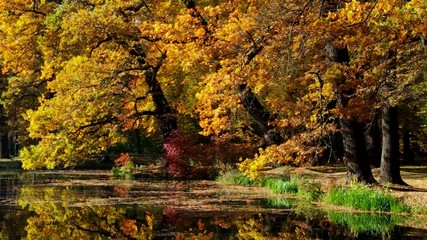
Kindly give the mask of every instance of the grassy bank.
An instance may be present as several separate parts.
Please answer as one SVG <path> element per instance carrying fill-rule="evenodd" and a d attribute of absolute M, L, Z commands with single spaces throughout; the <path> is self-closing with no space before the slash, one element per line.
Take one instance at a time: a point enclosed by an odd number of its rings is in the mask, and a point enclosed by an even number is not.
<path fill-rule="evenodd" d="M 415 210 L 390 194 L 382 188 L 377 187 L 373 188 L 354 184 L 349 187 L 334 187 L 325 192 L 321 192 L 319 185 L 307 179 L 298 176 L 292 175 L 280 177 L 261 177 L 258 179 L 252 179 L 235 170 L 221 174 L 218 178 L 218 181 L 236 184 L 244 186 L 250 186 L 263 187 L 269 189 L 274 193 L 281 194 L 289 194 L 296 198 L 303 198 L 305 203 L 320 202 L 324 204 L 348 207 L 357 210 L 381 212 L 407 213 Z M 275 199 L 274 202 L 280 202 L 280 199 Z M 419 208 L 415 211 L 419 212 Z"/>
<path fill-rule="evenodd" d="M 277 194 L 290 194 L 297 198 L 301 198 L 307 200 L 304 202 L 309 202 L 316 201 L 320 196 L 320 189 L 315 183 L 305 179 L 294 176 L 284 177 L 280 178 L 266 177 L 262 177 L 258 179 L 252 179 L 239 172 L 236 170 L 232 170 L 219 175 L 217 181 L 236 184 L 243 186 L 250 186 L 263 187 L 268 189 Z"/>
<path fill-rule="evenodd" d="M 326 203 L 334 205 L 349 207 L 356 210 L 374 211 L 387 212 L 410 212 L 411 208 L 407 205 L 398 200 L 397 198 L 384 191 L 383 189 L 377 188 L 367 188 L 369 187 L 354 184 L 347 188 L 341 187 L 334 188 L 325 194 L 323 200 Z"/>

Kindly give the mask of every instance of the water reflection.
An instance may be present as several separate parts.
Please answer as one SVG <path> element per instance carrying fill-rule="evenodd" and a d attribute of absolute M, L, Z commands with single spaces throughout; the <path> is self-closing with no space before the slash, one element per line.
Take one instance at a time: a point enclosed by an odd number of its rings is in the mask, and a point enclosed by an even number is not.
<path fill-rule="evenodd" d="M 0 180 L 0 202 L 2 203 L 10 199 L 14 199 L 18 193 L 17 189 L 18 181 L 18 175 L 14 174 L 4 174 L 6 175 L 1 175 Z"/>
<path fill-rule="evenodd" d="M 263 201 L 262 201 L 264 205 L 271 207 L 281 208 L 286 209 L 291 209 L 297 205 L 297 199 L 291 198 L 268 198 Z"/>
<path fill-rule="evenodd" d="M 111 181 L 107 178 L 101 177 L 102 181 L 94 173 L 90 179 L 89 174 L 78 174 L 59 177 L 51 174 L 36 174 L 24 176 L 0 175 L 0 199 L 3 203 L 0 207 L 0 239 L 344 239 L 392 239 L 400 237 L 407 239 L 421 239 L 427 235 L 426 230 L 416 230 L 400 226 L 404 218 L 400 216 L 359 213 L 324 212 L 319 209 L 310 209 L 299 200 L 264 196 L 253 194 L 253 189 L 224 187 L 212 182 L 132 181 Z"/>
<path fill-rule="evenodd" d="M 398 223 L 402 223 L 404 219 L 403 216 L 387 214 L 360 213 L 336 212 L 328 212 L 329 219 L 334 222 L 348 227 L 352 232 L 356 234 L 361 233 L 373 233 L 371 234 L 380 233 L 391 233 Z"/>

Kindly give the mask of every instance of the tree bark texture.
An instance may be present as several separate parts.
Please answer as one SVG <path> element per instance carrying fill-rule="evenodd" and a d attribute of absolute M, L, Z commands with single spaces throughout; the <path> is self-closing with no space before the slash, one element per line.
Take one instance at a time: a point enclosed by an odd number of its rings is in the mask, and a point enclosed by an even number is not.
<path fill-rule="evenodd" d="M 399 153 L 399 132 L 398 115 L 398 111 L 397 107 L 387 106 L 383 108 L 382 123 L 382 152 L 380 172 L 380 182 L 389 182 L 395 184 L 405 184 L 401 177 L 400 172 Z"/>
<path fill-rule="evenodd" d="M 155 66 L 149 65 L 146 61 L 146 54 L 143 46 L 137 43 L 129 51 L 130 54 L 134 56 L 138 63 L 138 68 L 144 72 L 144 79 L 149 88 L 149 92 L 151 96 L 155 106 L 154 116 L 156 117 L 159 123 L 159 126 L 165 140 L 173 134 L 177 129 L 177 119 L 165 96 L 160 84 L 157 78 L 157 73 L 162 65 L 163 60 L 167 57 L 165 54 L 161 56 Z"/>
<path fill-rule="evenodd" d="M 159 83 L 157 79 L 157 69 L 151 69 L 146 71 L 145 76 L 145 80 L 149 87 L 150 91 L 155 107 L 155 111 L 157 120 L 159 121 L 159 125 L 161 130 L 163 134 L 164 139 L 171 137 L 174 131 L 178 130 L 177 118 L 169 104 Z"/>
<path fill-rule="evenodd" d="M 274 127 L 268 124 L 270 121 L 274 120 L 270 113 L 267 110 L 260 102 L 256 96 L 252 91 L 251 88 L 247 87 L 245 83 L 238 86 L 238 91 L 240 94 L 242 104 L 249 114 L 261 129 L 262 136 L 264 139 L 266 147 L 267 146 L 278 144 L 282 143 L 283 141 L 279 131 Z"/>
<path fill-rule="evenodd" d="M 365 137 L 364 132 L 364 124 L 362 124 L 353 119 L 348 119 L 342 118 L 340 120 L 341 130 L 343 138 L 344 154 L 344 161 L 347 166 L 347 184 L 348 184 L 354 181 L 366 184 L 370 184 L 377 183 L 373 176 L 371 170 L 367 156 L 368 156 L 366 149 Z"/>
<path fill-rule="evenodd" d="M 163 134 L 163 141 L 164 139 L 163 147 L 167 161 L 167 167 L 170 175 L 174 177 L 181 177 L 185 176 L 186 172 L 182 147 L 180 144 L 180 136 L 178 130 L 177 116 L 168 102 L 159 82 L 157 78 L 157 74 L 161 66 L 163 61 L 166 57 L 165 53 L 159 58 L 155 67 L 146 62 L 146 54 L 144 49 L 141 45 L 137 44 L 128 52 L 134 56 L 138 63 L 139 69 L 144 71 L 144 79 L 148 87 L 151 96 L 154 103 L 155 109 L 151 114 L 155 116 L 159 124 L 159 127 Z M 187 4 L 192 4 L 192 0 Z"/>

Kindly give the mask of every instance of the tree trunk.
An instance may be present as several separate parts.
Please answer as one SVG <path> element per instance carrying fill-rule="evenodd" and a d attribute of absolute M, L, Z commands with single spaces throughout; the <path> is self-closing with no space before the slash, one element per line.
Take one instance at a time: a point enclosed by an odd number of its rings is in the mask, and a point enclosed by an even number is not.
<path fill-rule="evenodd" d="M 187 172 L 185 161 L 184 147 L 189 147 L 182 144 L 183 135 L 182 137 L 178 131 L 177 118 L 168 102 L 156 77 L 156 75 L 158 68 L 153 68 L 153 70 L 146 71 L 145 78 L 150 90 L 153 101 L 154 101 L 156 117 L 159 123 L 160 128 L 163 134 L 164 141 L 163 145 L 169 176 L 175 178 L 183 178 L 187 176 Z"/>
<path fill-rule="evenodd" d="M 347 183 L 355 181 L 362 183 L 369 184 L 377 183 L 373 177 L 368 158 L 365 136 L 364 135 L 364 124 L 359 123 L 354 116 L 350 117 L 343 117 L 340 119 L 341 131 L 343 139 L 344 155 L 344 161 L 347 165 Z M 327 55 L 330 61 L 340 64 L 348 64 L 350 61 L 350 56 L 347 48 L 336 49 L 330 42 L 326 46 Z M 342 79 L 338 84 L 337 89 L 337 103 L 343 107 L 347 107 L 349 99 L 348 94 L 344 94 L 344 91 L 340 89 L 345 83 L 346 79 Z M 346 92 L 351 93 L 354 89 L 347 89 Z"/>
<path fill-rule="evenodd" d="M 366 149 L 365 139 L 363 125 L 365 124 L 362 124 L 353 119 L 345 119 L 340 119 L 341 131 L 343 136 L 344 154 L 344 161 L 347 165 L 347 184 L 348 184 L 354 181 L 361 183 L 368 184 L 373 184 L 377 182 L 373 177 L 367 156 L 368 156 Z"/>
<path fill-rule="evenodd" d="M 151 96 L 155 106 L 154 116 L 156 117 L 159 123 L 159 126 L 165 140 L 173 134 L 177 129 L 177 119 L 165 96 L 160 84 L 157 78 L 157 74 L 159 70 L 162 65 L 163 61 L 166 57 L 165 53 L 159 58 L 156 65 L 154 67 L 146 62 L 146 54 L 143 46 L 137 43 L 129 51 L 130 54 L 134 56 L 138 63 L 140 69 L 144 71 L 144 79 L 149 89 L 149 92 Z"/>
<path fill-rule="evenodd" d="M 242 84 L 238 86 L 238 91 L 241 97 L 241 101 L 244 107 L 250 115 L 260 128 L 262 137 L 264 138 L 265 144 L 267 146 L 278 144 L 282 143 L 283 141 L 279 131 L 274 127 L 268 124 L 271 121 L 275 119 L 271 115 L 260 102 L 250 88 L 246 84 Z"/>
<path fill-rule="evenodd" d="M 178 129 L 177 118 L 169 104 L 159 83 L 157 79 L 157 74 L 158 68 L 154 68 L 146 71 L 145 76 L 145 80 L 149 87 L 150 91 L 155 107 L 155 111 L 156 117 L 159 122 L 159 125 L 162 132 L 165 140 L 172 136 L 174 132 Z"/>
<path fill-rule="evenodd" d="M 381 133 L 379 127 L 378 121 L 377 120 L 377 116 L 376 115 L 367 133 L 366 134 L 366 144 L 368 157 L 370 164 L 371 168 L 375 168 L 380 167 L 381 157 Z"/>
<path fill-rule="evenodd" d="M 134 56 L 138 63 L 141 70 L 144 70 L 144 79 L 147 85 L 155 107 L 154 113 L 152 113 L 156 118 L 159 124 L 159 127 L 163 134 L 163 141 L 164 139 L 163 147 L 167 161 L 167 165 L 170 176 L 177 177 L 182 177 L 186 176 L 185 161 L 183 154 L 182 144 L 180 144 L 180 136 L 178 129 L 177 117 L 167 100 L 165 95 L 157 78 L 157 74 L 161 66 L 163 61 L 166 57 L 165 53 L 159 58 L 155 66 L 149 65 L 146 61 L 146 56 L 144 48 L 141 45 L 137 44 L 128 52 Z"/>
<path fill-rule="evenodd" d="M 406 184 L 402 179 L 400 174 L 399 153 L 399 134 L 398 115 L 398 111 L 397 107 L 392 107 L 388 106 L 383 108 L 382 123 L 382 152 L 380 172 L 380 182 L 387 182 L 395 184 Z"/>

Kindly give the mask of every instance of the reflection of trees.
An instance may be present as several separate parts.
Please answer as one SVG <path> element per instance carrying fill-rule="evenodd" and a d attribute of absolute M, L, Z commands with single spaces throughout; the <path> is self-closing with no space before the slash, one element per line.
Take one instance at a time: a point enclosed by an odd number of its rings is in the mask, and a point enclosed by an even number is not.
<path fill-rule="evenodd" d="M 341 225 L 349 228 L 352 233 L 356 235 L 363 234 L 377 234 L 381 235 L 386 234 L 392 234 L 397 224 L 403 220 L 403 217 L 398 215 L 383 214 L 367 213 L 359 213 L 337 212 L 328 212 L 329 218 L 334 222 Z"/>
<path fill-rule="evenodd" d="M 23 208 L 28 208 L 34 214 L 28 218 L 25 229 L 27 232 L 27 239 L 151 239 L 153 222 L 151 215 L 147 215 L 144 220 L 127 218 L 125 209 L 112 206 L 108 206 L 84 205 L 80 207 L 70 206 L 72 203 L 75 204 L 78 197 L 77 192 L 69 188 L 62 189 L 45 187 L 41 188 L 36 188 L 32 187 L 28 188 L 25 187 L 21 189 L 21 195 L 18 200 L 19 205 Z"/>
<path fill-rule="evenodd" d="M 267 240 L 290 239 L 311 239 L 316 237 L 313 230 L 313 226 L 303 221 L 300 221 L 296 216 L 292 214 L 286 215 L 259 215 L 249 219 L 236 221 L 235 223 L 238 229 L 237 239 L 263 239 Z"/>
<path fill-rule="evenodd" d="M 139 207 L 135 205 L 132 212 L 124 208 L 112 206 L 97 206 L 96 198 L 92 199 L 85 198 L 83 189 L 54 187 L 32 187 L 22 187 L 18 200 L 18 204 L 22 209 L 0 218 L 0 239 L 123 239 L 148 239 L 165 237 L 179 239 L 264 239 L 268 240 L 279 239 L 325 239 L 332 238 L 336 239 L 347 238 L 351 239 L 365 237 L 392 236 L 396 223 L 398 219 L 390 215 L 331 213 L 317 212 L 308 213 L 305 209 L 298 213 L 298 208 L 286 214 L 241 214 L 224 216 L 222 212 L 196 212 L 183 209 L 178 206 L 171 205 L 165 208 Z M 16 222 L 17 226 L 25 225 L 26 238 L 25 233 L 16 231 L 10 222 Z M 153 220 L 152 215 L 156 215 L 156 221 Z M 170 188 L 171 194 L 175 188 Z M 146 211 L 152 212 L 148 215 Z"/>
<path fill-rule="evenodd" d="M 204 221 L 200 220 L 187 231 L 178 232 L 177 239 L 251 239 L 275 240 L 284 239 L 309 239 L 322 238 L 320 234 L 325 231 L 320 228 L 318 223 L 306 222 L 305 219 L 300 220 L 298 216 L 291 214 L 286 215 L 282 214 L 257 214 L 255 215 L 243 216 L 221 217 L 206 219 Z"/>
<path fill-rule="evenodd" d="M 22 228 L 20 227 L 26 224 L 26 221 L 29 216 L 29 212 L 22 210 L 18 211 L 10 212 L 4 214 L 0 212 L 0 239 L 3 240 L 7 240 L 24 239 L 25 235 L 26 234 L 22 231 L 21 231 L 16 230 Z"/>
<path fill-rule="evenodd" d="M 12 199 L 16 196 L 17 192 L 18 177 L 14 174 L 3 174 L 1 175 L 0 176 L 0 201 L 5 200 Z"/>
<path fill-rule="evenodd" d="M 231 236 L 237 239 L 256 239 L 271 240 L 286 239 L 290 240 L 311 239 L 360 239 L 384 237 L 389 237 L 398 234 L 395 227 L 399 217 L 387 215 L 387 216 L 375 214 L 362 214 L 340 213 L 333 214 L 329 213 L 329 218 L 325 218 L 323 214 L 309 217 L 305 215 L 293 213 L 287 214 L 258 214 L 250 217 L 218 218 L 213 219 L 208 223 L 201 229 L 199 224 L 194 226 L 190 231 L 184 232 L 180 232 L 177 237 L 179 239 L 223 239 L 227 237 L 226 235 L 221 235 L 221 232 L 233 233 Z"/>

